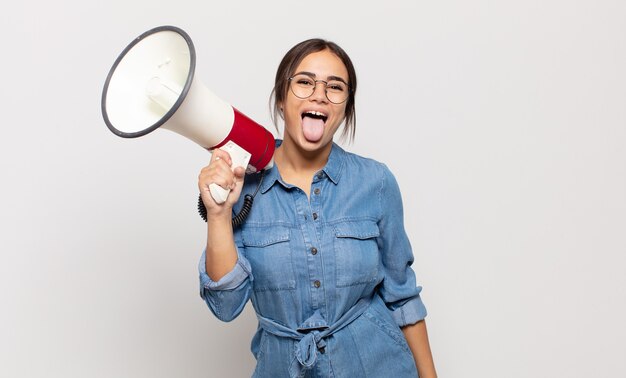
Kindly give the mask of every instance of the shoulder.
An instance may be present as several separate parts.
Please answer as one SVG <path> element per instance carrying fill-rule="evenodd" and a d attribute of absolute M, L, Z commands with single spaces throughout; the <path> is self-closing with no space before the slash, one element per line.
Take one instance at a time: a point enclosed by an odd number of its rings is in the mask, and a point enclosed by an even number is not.
<path fill-rule="evenodd" d="M 356 189 L 360 192 L 366 193 L 369 198 L 376 198 L 382 212 L 388 211 L 393 209 L 395 211 L 401 209 L 401 191 L 397 180 L 394 174 L 386 164 L 371 158 L 366 157 L 350 152 L 344 151 L 344 159 L 345 163 L 342 175 L 342 179 L 349 183 L 351 187 Z"/>
<path fill-rule="evenodd" d="M 371 158 L 362 156 L 355 153 L 349 152 L 341 149 L 345 163 L 344 170 L 346 175 L 350 176 L 359 177 L 361 182 L 365 179 L 378 179 L 383 181 L 390 180 L 396 181 L 393 174 L 386 164 Z"/>

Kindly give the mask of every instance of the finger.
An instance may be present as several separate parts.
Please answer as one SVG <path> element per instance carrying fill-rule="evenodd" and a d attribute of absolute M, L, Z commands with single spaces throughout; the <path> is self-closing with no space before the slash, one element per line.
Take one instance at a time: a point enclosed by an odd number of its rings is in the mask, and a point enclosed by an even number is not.
<path fill-rule="evenodd" d="M 212 176 L 212 177 L 205 180 L 201 183 L 201 187 L 205 190 L 208 190 L 211 184 L 215 184 L 225 189 L 230 189 L 234 186 L 235 182 L 236 181 L 232 178 L 233 177 L 229 178 L 222 176 Z"/>
<path fill-rule="evenodd" d="M 239 166 L 234 169 L 233 172 L 236 179 L 241 179 L 245 176 L 245 172 L 246 172 L 245 168 Z"/>
<path fill-rule="evenodd" d="M 236 181 L 236 177 L 232 170 L 223 162 L 222 163 L 212 164 L 210 168 L 204 171 L 200 176 L 201 185 L 202 185 L 208 188 L 210 184 L 214 183 L 226 189 L 234 187 Z"/>
<path fill-rule="evenodd" d="M 219 176 L 229 179 L 233 174 L 230 166 L 228 166 L 226 162 L 220 159 L 216 161 L 205 167 L 203 167 L 199 175 L 199 181 L 203 181 L 212 180 Z"/>
<path fill-rule="evenodd" d="M 225 161 L 228 166 L 232 166 L 232 160 L 229 153 L 218 148 L 212 150 L 211 162 L 213 162 L 221 160 Z"/>

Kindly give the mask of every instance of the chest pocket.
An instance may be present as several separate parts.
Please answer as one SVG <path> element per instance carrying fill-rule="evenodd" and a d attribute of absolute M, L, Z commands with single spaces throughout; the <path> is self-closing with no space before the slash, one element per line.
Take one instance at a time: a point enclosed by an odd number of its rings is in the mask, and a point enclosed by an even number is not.
<path fill-rule="evenodd" d="M 295 276 L 293 270 L 292 255 L 290 245 L 290 228 L 282 226 L 273 226 L 269 227 L 250 227 L 242 230 L 242 242 L 245 248 L 245 256 L 250 262 L 254 279 L 253 284 L 254 291 L 279 290 L 288 290 L 295 289 Z"/>
<path fill-rule="evenodd" d="M 376 238 L 380 235 L 377 224 L 373 221 L 353 221 L 340 223 L 334 226 L 335 233 L 334 244 L 336 263 L 336 281 L 338 287 L 343 287 L 369 283 L 376 281 L 378 273 L 379 257 L 379 252 Z"/>

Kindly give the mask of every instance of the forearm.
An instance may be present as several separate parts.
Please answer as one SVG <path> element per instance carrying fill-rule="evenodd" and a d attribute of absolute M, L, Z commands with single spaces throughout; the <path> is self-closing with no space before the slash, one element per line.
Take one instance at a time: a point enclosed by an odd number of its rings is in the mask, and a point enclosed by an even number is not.
<path fill-rule="evenodd" d="M 232 171 L 232 161 L 228 152 L 216 148 L 212 153 L 210 164 L 202 169 L 198 181 L 198 186 L 203 203 L 207 210 L 207 231 L 206 260 L 205 266 L 206 272 L 210 279 L 217 282 L 234 268 L 238 258 L 233 233 L 231 216 L 233 206 L 237 201 L 241 193 L 245 171 L 243 167 L 237 167 Z M 215 202 L 210 192 L 210 187 L 213 183 L 225 189 L 230 189 L 230 193 L 224 202 L 220 204 Z"/>
<path fill-rule="evenodd" d="M 229 216 L 209 216 L 207 223 L 206 267 L 207 274 L 212 280 L 216 282 L 233 269 L 237 261 L 237 250 L 234 242 L 232 224 L 231 220 Z"/>
<path fill-rule="evenodd" d="M 433 378 L 437 377 L 432 355 L 429 343 L 426 325 L 425 321 L 423 320 L 413 324 L 401 328 L 409 346 L 413 354 L 418 372 L 420 378 Z"/>

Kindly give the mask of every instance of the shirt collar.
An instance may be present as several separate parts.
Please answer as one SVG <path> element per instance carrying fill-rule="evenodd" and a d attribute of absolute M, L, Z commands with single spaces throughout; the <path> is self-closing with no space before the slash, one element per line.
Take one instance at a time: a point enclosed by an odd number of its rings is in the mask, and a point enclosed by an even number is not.
<path fill-rule="evenodd" d="M 323 178 L 324 173 L 336 186 L 340 179 L 345 161 L 345 151 L 335 143 L 333 142 L 330 154 L 326 165 L 317 174 L 314 180 Z M 293 187 L 292 186 L 284 182 L 280 176 L 276 164 L 266 172 L 260 191 L 264 194 L 277 182 L 287 188 Z M 282 144 L 282 140 L 276 139 L 275 143 L 276 147 L 280 146 Z"/>

